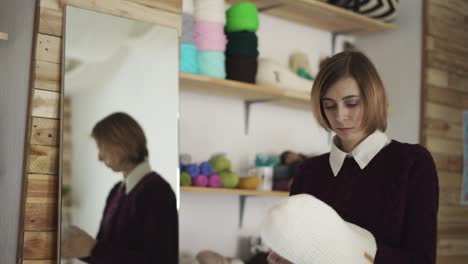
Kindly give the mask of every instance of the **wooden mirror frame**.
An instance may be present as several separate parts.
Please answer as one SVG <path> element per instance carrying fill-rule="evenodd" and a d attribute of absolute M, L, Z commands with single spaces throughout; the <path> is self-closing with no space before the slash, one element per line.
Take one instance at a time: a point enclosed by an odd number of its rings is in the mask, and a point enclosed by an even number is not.
<path fill-rule="evenodd" d="M 58 262 L 60 242 L 59 222 L 60 224 L 61 188 L 62 132 L 60 122 L 63 118 L 63 54 L 65 7 L 67 5 L 98 12 L 161 25 L 174 28 L 178 31 L 180 40 L 182 20 L 182 0 L 37 0 L 36 5 L 31 62 L 30 88 L 29 93 L 26 125 L 23 170 L 23 182 L 19 223 L 18 245 L 17 256 L 18 263 L 31 264 L 49 264 Z"/>

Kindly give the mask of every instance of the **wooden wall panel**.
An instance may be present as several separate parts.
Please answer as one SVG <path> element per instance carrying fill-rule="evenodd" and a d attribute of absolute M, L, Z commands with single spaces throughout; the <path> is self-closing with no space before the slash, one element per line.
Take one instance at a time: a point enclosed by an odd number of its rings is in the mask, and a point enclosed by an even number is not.
<path fill-rule="evenodd" d="M 33 174 L 28 174 L 27 179 L 27 186 L 26 203 L 56 203 L 58 199 L 57 193 L 58 189 L 58 182 L 57 175 Z"/>
<path fill-rule="evenodd" d="M 58 149 L 54 147 L 43 146 L 35 145 L 30 145 L 29 162 L 29 168 L 27 172 L 37 174 L 50 174 L 57 175 L 58 171 Z"/>
<path fill-rule="evenodd" d="M 59 110 L 60 104 L 60 94 L 55 92 L 46 91 L 44 90 L 34 89 L 34 93 L 32 103 L 33 107 L 32 112 L 32 116 L 34 117 L 57 118 L 59 118 L 60 108 Z"/>
<path fill-rule="evenodd" d="M 35 70 L 35 77 L 34 88 L 58 92 L 60 92 L 60 64 L 43 61 L 36 61 Z"/>
<path fill-rule="evenodd" d="M 57 203 L 27 203 L 25 208 L 24 231 L 52 231 L 57 229 Z"/>
<path fill-rule="evenodd" d="M 62 40 L 58 37 L 42 34 L 38 34 L 37 38 L 36 55 L 36 59 L 42 61 L 54 63 L 61 63 L 61 44 Z"/>
<path fill-rule="evenodd" d="M 32 120 L 32 127 L 30 143 L 34 145 L 51 146 L 55 147 L 59 145 L 59 120 L 55 119 L 52 119 L 35 117 Z"/>
<path fill-rule="evenodd" d="M 426 140 L 426 147 L 432 152 L 438 171 L 440 187 L 439 214 L 439 235 L 437 264 L 455 264 L 468 263 L 468 206 L 461 205 L 461 195 L 463 164 L 462 112 L 468 109 L 468 48 L 466 44 L 468 40 L 468 1 L 462 0 L 427 0 L 424 24 L 425 29 L 423 37 L 425 41 L 424 51 L 425 65 L 423 65 L 424 75 L 422 86 L 424 98 L 422 134 Z"/>
<path fill-rule="evenodd" d="M 60 147 L 60 139 L 61 77 L 63 21 L 63 7 L 67 4 L 82 8 L 167 26 L 177 29 L 180 36 L 182 20 L 182 0 L 39 0 L 39 6 L 37 36 L 35 47 L 35 58 L 31 61 L 35 65 L 33 75 L 33 86 L 31 92 L 31 116 L 29 148 L 25 156 L 28 160 L 26 180 L 26 189 L 23 220 L 24 226 L 22 254 L 23 264 L 56 264 L 57 242 L 58 185 L 59 179 L 58 170 Z"/>
<path fill-rule="evenodd" d="M 33 232 L 25 231 L 24 234 L 23 257 L 26 260 L 43 260 L 52 259 L 56 258 L 56 234 L 53 232 Z"/>

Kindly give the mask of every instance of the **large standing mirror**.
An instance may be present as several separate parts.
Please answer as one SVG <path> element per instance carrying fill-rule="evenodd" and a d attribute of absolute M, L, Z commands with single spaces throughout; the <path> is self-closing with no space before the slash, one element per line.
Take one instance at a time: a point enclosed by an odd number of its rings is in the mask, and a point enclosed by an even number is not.
<path fill-rule="evenodd" d="M 64 40 L 64 55 L 63 142 L 61 177 L 61 232 L 60 237 L 61 263 L 116 263 L 115 259 L 133 258 L 134 263 L 142 263 L 138 260 L 157 258 L 169 261 L 155 261 L 159 263 L 177 263 L 170 260 L 177 249 L 177 212 L 179 192 L 178 173 L 178 35 L 175 29 L 67 6 L 66 10 Z M 80 252 L 67 256 L 73 250 L 78 251 L 91 246 L 104 262 L 94 261 Z M 77 241 L 70 243 L 74 239 L 86 239 L 82 233 L 89 234 L 90 238 L 106 240 L 108 244 L 81 245 Z M 151 237 L 156 234 L 168 245 L 162 245 Z M 150 170 L 161 178 L 154 177 L 147 181 Z M 149 155 L 143 153 L 144 144 Z M 165 256 L 159 251 L 166 251 Z"/>

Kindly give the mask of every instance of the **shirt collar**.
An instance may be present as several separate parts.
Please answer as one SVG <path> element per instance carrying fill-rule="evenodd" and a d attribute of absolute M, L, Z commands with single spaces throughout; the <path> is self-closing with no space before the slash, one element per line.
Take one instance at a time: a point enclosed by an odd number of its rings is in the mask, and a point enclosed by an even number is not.
<path fill-rule="evenodd" d="M 377 154 L 377 153 L 389 143 L 390 143 L 390 139 L 384 133 L 379 130 L 376 130 L 365 139 L 349 153 L 344 152 L 336 146 L 337 137 L 335 136 L 333 139 L 329 160 L 334 176 L 337 176 L 344 162 L 344 159 L 348 156 L 352 156 L 355 160 L 361 169 L 364 169 L 369 163 Z"/>
<path fill-rule="evenodd" d="M 129 194 L 136 185 L 140 182 L 142 178 L 150 172 L 151 172 L 151 168 L 149 162 L 146 160 L 136 166 L 124 179 L 124 183 L 126 188 L 126 194 Z"/>

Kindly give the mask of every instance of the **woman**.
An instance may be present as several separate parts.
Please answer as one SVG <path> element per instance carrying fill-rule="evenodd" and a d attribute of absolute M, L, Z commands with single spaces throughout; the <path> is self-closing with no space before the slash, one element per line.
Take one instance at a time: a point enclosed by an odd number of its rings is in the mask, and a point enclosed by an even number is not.
<path fill-rule="evenodd" d="M 314 115 L 321 126 L 336 133 L 330 152 L 320 156 L 308 159 L 300 164 L 294 179 L 290 194 L 310 194 L 332 207 L 341 218 L 370 232 L 375 238 L 377 251 L 373 260 L 375 264 L 434 263 L 436 258 L 438 201 L 439 191 L 436 168 L 430 153 L 422 146 L 415 144 L 408 144 L 388 139 L 384 132 L 387 126 L 387 101 L 382 82 L 375 67 L 366 56 L 358 52 L 342 52 L 325 61 L 314 83 L 311 96 Z M 272 251 L 268 257 L 269 263 L 291 263 Z"/>
<path fill-rule="evenodd" d="M 98 122 L 92 130 L 92 136 L 96 141 L 99 152 L 99 160 L 112 170 L 123 174 L 123 180 L 115 185 L 108 196 L 97 238 L 93 238 L 84 231 L 76 227 L 71 228 L 72 237 L 62 242 L 62 253 L 64 257 L 69 258 L 78 257 L 89 263 L 99 264 L 112 263 L 116 264 L 145 263 L 156 263 L 167 264 L 178 263 L 178 219 L 175 196 L 169 184 L 159 175 L 151 170 L 148 160 L 148 153 L 145 135 L 139 124 L 131 117 L 124 113 L 114 113 Z"/>

